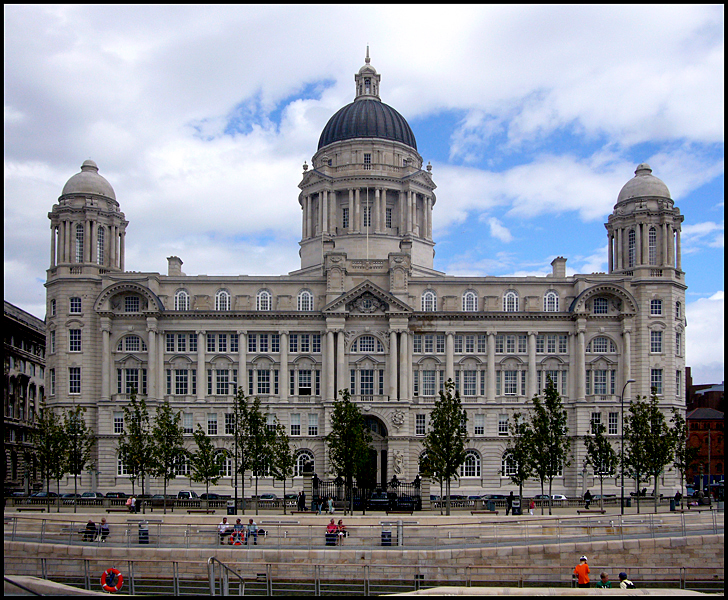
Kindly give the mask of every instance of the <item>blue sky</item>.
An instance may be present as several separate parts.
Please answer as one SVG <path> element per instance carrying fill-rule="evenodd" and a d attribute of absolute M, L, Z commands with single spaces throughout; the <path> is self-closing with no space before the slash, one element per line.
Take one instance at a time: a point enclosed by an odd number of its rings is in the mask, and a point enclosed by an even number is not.
<path fill-rule="evenodd" d="M 398 110 L 411 124 L 424 162 L 432 162 L 437 198 L 433 219 L 437 268 L 453 275 L 546 275 L 555 256 L 566 256 L 568 273 L 607 271 L 606 219 L 621 188 L 643 161 L 666 183 L 684 216 L 682 243 L 688 305 L 687 355 L 697 383 L 723 380 L 724 204 L 724 13 L 722 6 L 299 6 L 4 6 L 5 52 L 5 299 L 42 318 L 49 245 L 48 213 L 66 181 L 87 157 L 93 159 L 114 188 L 127 220 L 127 270 L 166 272 L 166 256 L 179 255 L 188 274 L 283 274 L 299 267 L 300 209 L 296 201 L 304 160 L 309 164 L 325 122 L 354 96 L 354 74 L 362 65 L 367 44 L 381 79 L 381 99 Z"/>

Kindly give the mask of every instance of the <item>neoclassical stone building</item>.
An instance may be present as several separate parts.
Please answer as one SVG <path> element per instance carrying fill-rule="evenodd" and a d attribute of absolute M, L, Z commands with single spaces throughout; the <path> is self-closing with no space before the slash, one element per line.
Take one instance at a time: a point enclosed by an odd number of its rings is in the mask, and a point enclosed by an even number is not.
<path fill-rule="evenodd" d="M 552 377 L 564 399 L 575 456 L 553 489 L 573 496 L 596 484 L 591 470 L 583 467 L 583 437 L 595 421 L 603 422 L 617 447 L 621 430 L 620 395 L 627 380 L 633 379 L 627 398 L 657 388 L 664 408 L 684 407 L 685 281 L 680 262 L 681 215 L 664 183 L 643 163 L 621 191 L 606 225 L 609 244 L 609 272 L 566 276 L 566 258 L 555 258 L 552 273 L 544 277 L 453 277 L 433 269 L 432 213 L 438 203 L 430 165 L 424 168 L 412 129 L 398 112 L 380 100 L 380 76 L 367 59 L 355 77 L 355 100 L 337 112 L 324 128 L 310 166 L 304 164 L 298 200 L 302 212 L 301 269 L 282 276 L 185 276 L 179 257 L 169 257 L 167 274 L 125 271 L 124 254 L 126 219 L 111 187 L 90 160 L 68 181 L 51 213 L 51 260 L 47 282 L 48 316 L 47 388 L 49 401 L 57 406 L 84 405 L 98 434 L 97 476 L 88 484 L 103 491 L 131 489 L 115 448 L 123 423 L 122 409 L 134 387 L 141 391 L 152 408 L 165 397 L 182 413 L 186 434 L 200 424 L 222 449 L 231 448 L 232 400 L 237 385 L 261 399 L 266 412 L 287 426 L 300 467 L 307 458 L 321 477 L 329 468 L 324 440 L 336 391 L 347 387 L 361 407 L 373 432 L 379 481 L 415 478 L 431 407 L 445 380 L 454 379 L 468 411 L 469 452 L 458 484 L 462 493 L 495 492 L 512 487 L 507 476 L 511 465 L 504 453 L 508 439 L 508 422 Z M 659 485 L 674 486 L 675 475 L 669 471 Z M 172 487 L 188 488 L 191 483 L 182 477 Z M 606 481 L 607 492 L 616 492 L 616 481 Z M 259 489 L 271 491 L 272 481 L 263 480 Z M 218 484 L 228 490 L 230 477 Z"/>

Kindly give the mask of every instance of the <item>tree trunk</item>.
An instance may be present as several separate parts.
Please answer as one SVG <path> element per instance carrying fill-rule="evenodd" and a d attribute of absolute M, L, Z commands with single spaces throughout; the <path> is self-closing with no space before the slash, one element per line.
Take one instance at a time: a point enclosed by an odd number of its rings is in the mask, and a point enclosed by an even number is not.
<path fill-rule="evenodd" d="M 447 495 L 446 506 L 446 516 L 450 516 L 451 500 L 450 496 L 451 494 L 451 485 L 450 478 L 448 478 L 446 484 Z"/>
<path fill-rule="evenodd" d="M 166 493 L 167 485 L 167 481 L 166 477 L 164 477 L 163 484 L 163 514 L 166 514 L 166 498 L 167 494 Z"/>
<path fill-rule="evenodd" d="M 603 478 L 604 477 L 600 476 L 600 510 L 604 510 L 603 503 L 604 498 L 603 489 Z"/>
<path fill-rule="evenodd" d="M 74 473 L 74 503 L 73 501 L 74 507 L 74 513 L 78 512 L 77 511 L 77 474 Z"/>

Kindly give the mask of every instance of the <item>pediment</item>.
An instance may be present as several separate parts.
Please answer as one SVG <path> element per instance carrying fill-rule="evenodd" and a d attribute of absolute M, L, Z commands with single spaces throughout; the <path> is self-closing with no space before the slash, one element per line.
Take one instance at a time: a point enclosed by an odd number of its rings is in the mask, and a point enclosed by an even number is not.
<path fill-rule="evenodd" d="M 323 314 L 342 313 L 342 309 L 349 313 L 364 315 L 407 313 L 413 313 L 412 308 L 378 286 L 369 281 L 365 281 L 337 298 L 324 307 Z"/>

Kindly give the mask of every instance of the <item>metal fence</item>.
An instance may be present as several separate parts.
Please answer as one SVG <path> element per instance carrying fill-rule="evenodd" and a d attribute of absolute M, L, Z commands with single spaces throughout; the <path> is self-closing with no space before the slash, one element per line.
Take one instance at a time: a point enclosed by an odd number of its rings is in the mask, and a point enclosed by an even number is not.
<path fill-rule="evenodd" d="M 577 517 L 520 518 L 496 519 L 486 516 L 472 515 L 472 521 L 454 524 L 450 523 L 421 525 L 416 512 L 411 516 L 395 515 L 365 525 L 353 520 L 347 527 L 347 536 L 341 540 L 343 545 L 364 548 L 395 546 L 416 549 L 434 549 L 536 544 L 652 537 L 682 537 L 690 535 L 718 534 L 724 531 L 723 513 L 705 511 L 700 513 L 650 513 L 639 515 L 585 515 Z M 176 524 L 140 515 L 111 524 L 108 539 L 90 541 L 84 536 L 86 520 L 30 517 L 26 515 L 4 515 L 4 540 L 79 545 L 140 546 L 197 548 L 214 547 L 229 543 L 226 535 L 221 541 L 216 524 L 195 523 Z M 326 518 L 318 524 L 301 523 L 296 516 L 287 517 L 265 516 L 256 521 L 263 532 L 258 537 L 258 547 L 281 549 L 312 549 L 326 546 Z"/>
<path fill-rule="evenodd" d="M 112 565 L 108 559 L 58 558 L 5 555 L 5 576 L 12 580 L 12 573 L 20 573 L 17 567 L 22 564 L 22 573 L 89 590 L 100 589 L 100 576 L 110 566 L 115 566 L 124 575 L 124 586 L 121 592 L 136 595 L 281 595 L 336 595 L 369 596 L 411 591 L 441 586 L 488 587 L 572 587 L 571 568 L 536 566 L 521 567 L 457 566 L 426 566 L 387 564 L 350 565 L 326 563 L 302 564 L 237 561 L 233 564 L 225 564 L 212 557 L 207 561 L 184 561 L 118 560 Z M 724 585 L 724 569 L 674 567 L 629 567 L 630 579 L 640 588 L 667 589 L 683 589 L 707 592 L 722 592 Z M 624 565 L 592 564 L 592 572 L 607 571 L 613 578 Z"/>

